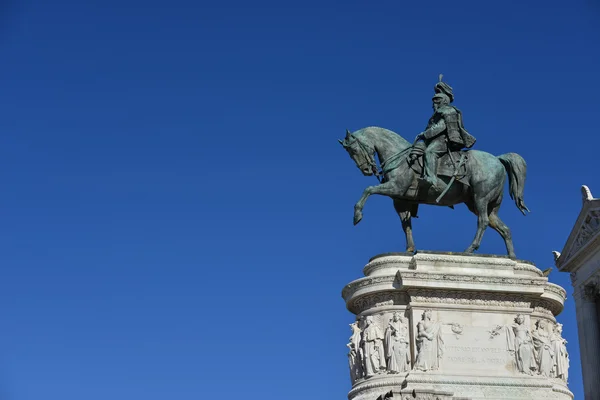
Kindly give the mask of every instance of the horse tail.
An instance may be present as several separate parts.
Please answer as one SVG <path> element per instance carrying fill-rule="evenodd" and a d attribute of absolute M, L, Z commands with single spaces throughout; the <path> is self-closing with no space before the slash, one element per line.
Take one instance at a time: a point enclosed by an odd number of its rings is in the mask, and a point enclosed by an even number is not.
<path fill-rule="evenodd" d="M 515 153 L 507 153 L 497 157 L 503 165 L 509 177 L 509 189 L 511 200 L 513 198 L 517 207 L 524 215 L 530 211 L 525 204 L 523 197 L 527 166 L 525 160 L 519 155 Z"/>

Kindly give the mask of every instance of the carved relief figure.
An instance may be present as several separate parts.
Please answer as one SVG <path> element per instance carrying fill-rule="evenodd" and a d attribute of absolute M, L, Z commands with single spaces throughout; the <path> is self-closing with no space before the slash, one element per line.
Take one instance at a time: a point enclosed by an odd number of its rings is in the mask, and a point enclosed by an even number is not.
<path fill-rule="evenodd" d="M 586 218 L 575 240 L 575 245 L 571 252 L 569 253 L 569 257 L 579 250 L 584 245 L 600 230 L 600 210 L 592 210 Z"/>
<path fill-rule="evenodd" d="M 552 369 L 554 362 L 554 351 L 553 351 L 550 339 L 550 334 L 547 329 L 547 321 L 543 320 L 538 320 L 536 324 L 536 329 L 532 334 L 535 358 L 537 365 L 539 374 L 550 378 L 552 374 Z"/>
<path fill-rule="evenodd" d="M 417 325 L 417 334 L 416 343 L 418 352 L 414 368 L 415 369 L 423 371 L 435 370 L 439 369 L 440 364 L 440 360 L 443 354 L 444 348 L 444 343 L 441 334 L 440 324 L 436 322 L 432 321 L 432 310 L 425 310 L 422 315 L 422 319 Z"/>
<path fill-rule="evenodd" d="M 506 327 L 507 332 L 507 347 L 510 352 L 514 354 L 517 368 L 519 372 L 531 375 L 537 370 L 534 358 L 534 350 L 531 336 L 529 328 L 525 323 L 525 318 L 522 314 L 518 314 L 515 320 L 515 324 Z"/>
<path fill-rule="evenodd" d="M 562 324 L 557 323 L 554 328 L 553 332 L 550 339 L 554 353 L 554 362 L 552 376 L 560 379 L 566 382 L 568 381 L 569 357 L 566 347 L 567 342 L 562 336 Z"/>
<path fill-rule="evenodd" d="M 386 367 L 383 343 L 384 336 L 380 327 L 374 324 L 373 317 L 369 316 L 366 319 L 366 327 L 363 333 L 363 343 L 364 347 L 363 351 L 364 361 L 364 373 L 367 378 L 384 371 Z"/>
<path fill-rule="evenodd" d="M 359 379 L 363 377 L 362 358 L 362 350 L 360 345 L 361 341 L 361 330 L 359 326 L 357 321 L 349 325 L 352 330 L 352 335 L 347 345 L 349 349 L 348 357 L 349 363 L 350 373 L 351 379 L 352 385 Z"/>
<path fill-rule="evenodd" d="M 408 329 L 407 325 L 399 312 L 394 312 L 392 318 L 389 323 L 385 333 L 385 350 L 388 372 L 395 373 L 408 372 L 410 360 L 409 351 Z"/>

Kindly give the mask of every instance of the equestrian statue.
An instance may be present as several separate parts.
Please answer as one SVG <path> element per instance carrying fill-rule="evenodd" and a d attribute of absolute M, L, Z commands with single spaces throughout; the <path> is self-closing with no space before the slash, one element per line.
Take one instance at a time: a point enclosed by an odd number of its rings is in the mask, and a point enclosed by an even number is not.
<path fill-rule="evenodd" d="M 471 149 L 477 140 L 464 128 L 461 110 L 450 104 L 454 101 L 453 89 L 440 78 L 434 89 L 435 94 L 432 99 L 434 112 L 424 132 L 418 134 L 412 144 L 394 132 L 380 127 L 367 127 L 354 132 L 346 131 L 346 137 L 339 141 L 365 176 L 375 175 L 379 179 L 380 185 L 367 187 L 354 208 L 354 225 L 362 220 L 362 210 L 369 196 L 375 194 L 387 196 L 393 199 L 394 207 L 400 218 L 406 238 L 406 252 L 415 252 L 415 247 L 413 239 L 411 217 L 417 217 L 418 204 L 425 204 L 452 207 L 463 202 L 478 218 L 476 236 L 465 252 L 471 253 L 479 248 L 485 230 L 489 225 L 500 234 L 504 240 L 509 258 L 516 258 L 510 230 L 499 217 L 498 213 L 503 197 L 503 189 L 507 173 L 509 178 L 509 192 L 517 207 L 525 215 L 529 210 L 523 200 L 524 185 L 526 176 L 526 163 L 520 155 L 511 153 L 495 156 L 489 153 Z M 375 153 L 378 157 L 379 168 L 375 160 Z"/>

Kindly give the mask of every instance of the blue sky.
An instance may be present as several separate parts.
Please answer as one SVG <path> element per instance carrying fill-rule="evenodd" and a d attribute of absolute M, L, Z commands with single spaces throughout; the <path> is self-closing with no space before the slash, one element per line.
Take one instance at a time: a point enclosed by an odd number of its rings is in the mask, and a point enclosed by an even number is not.
<path fill-rule="evenodd" d="M 248 398 L 267 399 L 344 398 L 350 386 L 345 355 L 351 317 L 340 295 L 343 285 L 359 277 L 363 266 L 373 254 L 404 249 L 403 235 L 389 198 L 370 198 L 361 225 L 352 227 L 352 210 L 361 193 L 375 179 L 363 177 L 337 142 L 346 131 L 373 125 L 389 128 L 410 140 L 423 129 L 430 115 L 432 88 L 440 72 L 453 87 L 468 130 L 478 138 L 476 148 L 498 154 L 516 151 L 527 160 L 529 171 L 524 197 L 532 213 L 524 218 L 509 199 L 499 214 L 512 229 L 518 257 L 535 262 L 542 269 L 553 265 L 551 250 L 561 250 L 581 206 L 579 186 L 586 183 L 600 197 L 600 181 L 597 177 L 599 78 L 600 5 L 593 1 L 424 2 L 234 1 L 3 1 L 0 6 L 0 133 L 2 155 L 0 321 L 0 397 L 15 400 Z M 464 251 L 474 235 L 476 220 L 462 205 L 455 209 L 423 207 L 413 228 L 418 249 Z M 577 398 L 583 398 L 573 300 L 569 298 L 561 320 L 572 358 L 571 388 Z M 505 254 L 501 238 L 491 230 L 485 234 L 480 253 Z M 568 275 L 554 271 L 549 278 L 572 292 Z"/>

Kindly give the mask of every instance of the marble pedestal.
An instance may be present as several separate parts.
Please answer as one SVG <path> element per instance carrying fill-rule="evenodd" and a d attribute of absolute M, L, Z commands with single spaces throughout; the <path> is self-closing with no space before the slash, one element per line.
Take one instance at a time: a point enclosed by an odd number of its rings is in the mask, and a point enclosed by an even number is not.
<path fill-rule="evenodd" d="M 555 316 L 562 311 L 566 293 L 563 288 L 548 282 L 539 269 L 529 262 L 512 260 L 505 257 L 451 253 L 420 252 L 415 255 L 400 253 L 375 256 L 364 268 L 365 277 L 349 283 L 341 292 L 348 310 L 357 316 L 357 321 L 352 327 L 354 333 L 348 345 L 352 387 L 348 395 L 349 400 L 479 399 L 553 399 L 570 400 L 574 397 L 567 387 L 565 365 L 568 361 L 560 349 L 560 333 L 557 337 Z"/>

